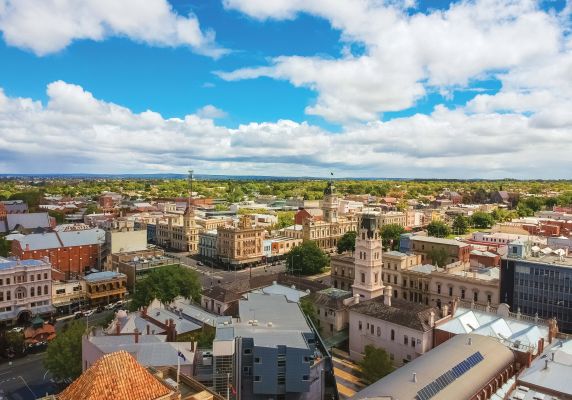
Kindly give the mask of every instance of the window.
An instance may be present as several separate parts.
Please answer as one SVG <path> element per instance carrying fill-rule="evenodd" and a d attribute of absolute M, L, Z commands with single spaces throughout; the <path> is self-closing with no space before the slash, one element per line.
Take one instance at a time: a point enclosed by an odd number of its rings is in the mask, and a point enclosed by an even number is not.
<path fill-rule="evenodd" d="M 31 297 L 35 296 L 35 291 L 33 286 L 31 289 L 30 287 L 30 295 Z"/>
<path fill-rule="evenodd" d="M 32 275 L 34 274 L 30 275 L 30 281 L 33 282 L 34 280 L 34 275 Z M 1 279 L 0 281 L 0 286 L 1 284 Z"/>
<path fill-rule="evenodd" d="M 362 323 L 360 320 L 358 324 L 358 329 L 361 330 L 362 330 Z"/>
<path fill-rule="evenodd" d="M 465 289 L 461 289 L 461 299 L 465 299 Z"/>
<path fill-rule="evenodd" d="M 46 273 L 44 273 L 44 279 L 48 280 L 46 279 L 48 279 L 48 274 Z"/>
<path fill-rule="evenodd" d="M 394 341 L 395 339 L 395 332 L 392 328 L 391 333 L 391 340 Z"/>
<path fill-rule="evenodd" d="M 37 279 L 38 281 L 41 280 L 41 274 L 37 274 Z"/>
<path fill-rule="evenodd" d="M 365 283 L 365 273 L 361 273 L 361 283 Z"/>
<path fill-rule="evenodd" d="M 260 357 L 254 357 L 254 363 L 260 364 L 261 362 L 261 361 Z"/>
<path fill-rule="evenodd" d="M 6 293 L 6 300 L 11 300 L 11 293 L 12 292 L 8 291 Z"/>
<path fill-rule="evenodd" d="M 6 285 L 10 285 L 10 278 L 6 278 Z"/>
<path fill-rule="evenodd" d="M 373 335 L 374 333 L 374 327 L 372 324 L 370 327 L 370 334 Z"/>
<path fill-rule="evenodd" d="M 285 374 L 283 373 L 278 373 L 277 379 L 277 383 L 280 385 L 284 385 L 285 383 Z"/>
<path fill-rule="evenodd" d="M 244 354 L 250 354 L 252 353 L 252 349 L 248 348 L 245 348 L 244 350 Z"/>
<path fill-rule="evenodd" d="M 37 288 L 38 296 L 40 296 L 42 294 L 41 287 L 42 286 L 38 286 Z"/>
<path fill-rule="evenodd" d="M 492 302 L 492 298 L 491 294 L 487 294 L 487 302 L 490 304 Z"/>
<path fill-rule="evenodd" d="M 302 377 L 302 381 L 308 381 L 309 379 L 309 375 L 303 375 Z"/>
<path fill-rule="evenodd" d="M 441 284 L 437 284 L 437 293 L 440 294 L 441 294 Z"/>
<path fill-rule="evenodd" d="M 379 327 L 377 327 L 377 336 L 381 336 L 381 328 Z"/>
<path fill-rule="evenodd" d="M 44 287 L 44 295 L 47 295 L 49 292 L 48 287 L 46 284 Z"/>
<path fill-rule="evenodd" d="M 0 292 L 0 301 L 3 301 L 4 299 L 4 294 L 1 290 Z"/>
<path fill-rule="evenodd" d="M 259 376 L 254 376 L 254 382 L 259 382 L 261 381 L 261 377 Z"/>
<path fill-rule="evenodd" d="M 404 344 L 407 345 L 409 344 L 408 340 L 408 336 L 406 335 L 404 335 Z"/>
<path fill-rule="evenodd" d="M 378 281 L 378 275 L 377 271 L 374 275 L 374 282 L 377 283 Z"/>
<path fill-rule="evenodd" d="M 284 356 L 280 357 L 279 356 L 277 363 L 278 367 L 284 367 L 286 364 L 286 360 Z"/>
<path fill-rule="evenodd" d="M 453 287 L 450 286 L 448 289 L 449 289 L 449 296 L 452 297 L 453 295 Z"/>
<path fill-rule="evenodd" d="M 394 284 L 397 284 L 397 276 L 394 276 Z"/>
<path fill-rule="evenodd" d="M 411 338 L 411 345 L 414 349 L 415 347 L 415 339 L 413 338 Z"/>
<path fill-rule="evenodd" d="M 473 294 L 473 298 L 474 302 L 478 302 L 478 292 L 475 291 Z"/>

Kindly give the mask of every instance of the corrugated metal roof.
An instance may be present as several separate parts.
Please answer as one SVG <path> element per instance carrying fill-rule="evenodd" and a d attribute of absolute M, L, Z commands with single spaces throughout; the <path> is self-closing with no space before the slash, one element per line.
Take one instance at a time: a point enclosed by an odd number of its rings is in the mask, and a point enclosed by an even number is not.
<path fill-rule="evenodd" d="M 22 226 L 22 227 L 27 229 L 42 228 L 50 228 L 50 218 L 48 213 L 24 213 L 22 214 L 8 214 L 6 220 L 7 220 L 8 230 L 12 230 L 18 225 Z"/>

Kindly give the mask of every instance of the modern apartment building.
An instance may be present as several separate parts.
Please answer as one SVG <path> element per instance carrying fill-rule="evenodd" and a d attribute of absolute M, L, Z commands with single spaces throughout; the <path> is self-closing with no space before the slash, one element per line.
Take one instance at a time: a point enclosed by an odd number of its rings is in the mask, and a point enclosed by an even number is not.
<path fill-rule="evenodd" d="M 317 338 L 296 302 L 289 302 L 285 296 L 249 293 L 247 298 L 239 301 L 239 318 L 233 319 L 232 323 L 217 326 L 216 335 L 213 345 L 213 379 L 215 391 L 225 393 L 229 384 L 236 390 L 235 399 L 253 400 L 282 399 L 320 399 L 322 387 L 322 371 L 324 367 L 325 358 L 317 356 L 316 343 Z"/>
<path fill-rule="evenodd" d="M 553 250 L 548 248 L 542 249 L 517 240 L 508 244 L 508 253 L 501 263 L 501 286 L 500 293 L 501 301 L 510 305 L 513 311 L 519 311 L 526 315 L 532 316 L 537 315 L 542 318 L 556 317 L 559 327 L 563 332 L 572 333 L 572 258 L 562 249 Z"/>
<path fill-rule="evenodd" d="M 51 265 L 47 258 L 39 260 L 21 260 L 4 258 L 0 257 L 0 326 L 10 326 L 14 324 L 22 324 L 28 322 L 36 315 L 50 315 L 53 311 L 51 293 Z"/>

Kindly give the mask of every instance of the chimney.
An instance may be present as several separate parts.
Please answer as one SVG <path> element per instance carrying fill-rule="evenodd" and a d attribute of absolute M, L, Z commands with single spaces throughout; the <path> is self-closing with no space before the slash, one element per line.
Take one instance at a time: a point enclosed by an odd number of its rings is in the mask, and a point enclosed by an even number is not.
<path fill-rule="evenodd" d="M 554 361 L 555 356 L 555 352 L 552 352 L 551 355 L 551 361 Z"/>
<path fill-rule="evenodd" d="M 460 298 L 456 297 L 453 302 L 451 311 L 451 315 L 454 317 L 455 314 L 458 306 L 459 300 L 459 299 Z"/>
<path fill-rule="evenodd" d="M 431 309 L 429 316 L 429 325 L 430 327 L 434 327 L 435 325 L 435 312 L 432 310 Z"/>
<path fill-rule="evenodd" d="M 139 343 L 139 334 L 140 334 L 137 328 L 135 328 L 134 333 L 134 335 L 135 343 Z"/>
<path fill-rule="evenodd" d="M 146 317 L 147 315 L 147 307 L 143 307 L 141 311 L 141 315 L 142 317 Z"/>
<path fill-rule="evenodd" d="M 146 334 L 149 335 L 150 335 L 150 326 L 148 323 L 146 326 Z"/>
<path fill-rule="evenodd" d="M 446 304 L 442 306 L 442 317 L 447 317 L 449 314 L 449 306 Z"/>
<path fill-rule="evenodd" d="M 116 326 L 115 324 L 116 331 L 116 335 L 120 335 L 121 329 L 121 323 L 119 319 L 117 317 L 116 319 Z"/>
<path fill-rule="evenodd" d="M 472 337 L 469 337 L 468 340 L 467 344 L 470 346 L 472 345 Z"/>
<path fill-rule="evenodd" d="M 383 289 L 384 293 L 384 305 L 391 307 L 392 289 L 392 287 L 391 286 L 387 286 Z"/>
<path fill-rule="evenodd" d="M 30 246 L 31 245 L 27 244 L 25 246 L 25 251 L 30 251 Z"/>
<path fill-rule="evenodd" d="M 413 375 L 412 379 L 415 384 L 417 381 L 417 375 L 414 371 L 413 374 L 411 375 Z"/>
<path fill-rule="evenodd" d="M 548 367 L 549 360 L 545 360 L 545 364 L 544 368 L 545 370 L 549 368 Z"/>
<path fill-rule="evenodd" d="M 359 304 L 360 299 L 360 295 L 359 294 L 355 294 L 354 297 L 354 304 Z"/>

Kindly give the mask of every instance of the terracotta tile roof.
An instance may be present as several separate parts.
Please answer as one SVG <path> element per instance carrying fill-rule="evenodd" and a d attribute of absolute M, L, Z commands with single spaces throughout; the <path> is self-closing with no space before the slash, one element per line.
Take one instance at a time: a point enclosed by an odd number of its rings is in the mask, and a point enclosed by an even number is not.
<path fill-rule="evenodd" d="M 163 384 L 138 363 L 127 351 L 119 351 L 105 355 L 98 360 L 67 388 L 57 396 L 58 400 L 135 400 L 147 400 L 164 399 L 174 391 Z"/>

